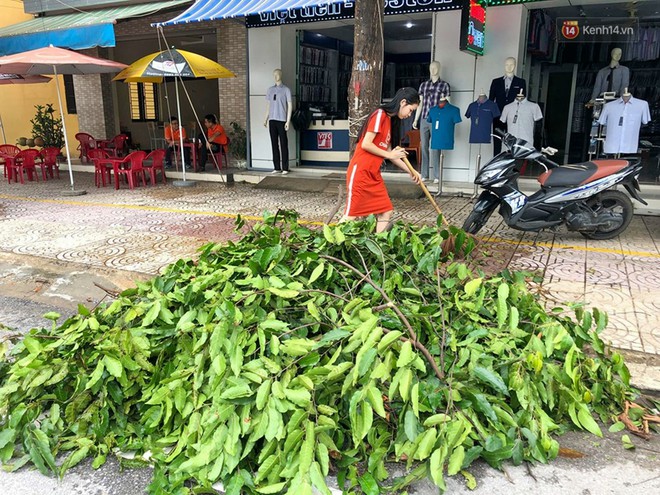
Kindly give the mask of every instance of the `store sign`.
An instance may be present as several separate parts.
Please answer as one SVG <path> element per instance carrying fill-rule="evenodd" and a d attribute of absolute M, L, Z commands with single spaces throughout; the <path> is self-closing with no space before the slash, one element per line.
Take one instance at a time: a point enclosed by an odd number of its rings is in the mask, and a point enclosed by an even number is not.
<path fill-rule="evenodd" d="M 486 0 L 470 0 L 462 9 L 461 27 L 460 50 L 467 51 L 479 55 L 483 55 L 485 46 L 486 8 Z"/>
<path fill-rule="evenodd" d="M 317 132 L 317 149 L 329 150 L 333 148 L 333 132 Z"/>
<path fill-rule="evenodd" d="M 355 1 L 346 1 L 341 3 L 331 3 L 273 12 L 267 12 L 246 16 L 246 26 L 249 28 L 308 22 L 314 22 L 350 18 L 355 18 Z M 444 10 L 460 9 L 465 0 L 385 0 L 385 6 L 384 15 L 393 15 Z"/>

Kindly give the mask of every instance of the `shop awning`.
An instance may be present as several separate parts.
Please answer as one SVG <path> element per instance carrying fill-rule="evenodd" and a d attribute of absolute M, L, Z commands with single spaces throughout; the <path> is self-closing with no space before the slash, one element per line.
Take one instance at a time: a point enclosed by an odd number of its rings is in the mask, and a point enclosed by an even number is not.
<path fill-rule="evenodd" d="M 197 0 L 190 8 L 175 18 L 165 22 L 156 24 L 162 26 L 186 23 L 215 20 L 261 13 L 279 11 L 339 3 L 344 3 L 346 0 Z"/>
<path fill-rule="evenodd" d="M 170 0 L 129 6 L 102 9 L 84 12 L 36 18 L 20 23 L 0 28 L 0 56 L 12 54 L 53 45 L 59 47 L 74 49 L 83 49 L 95 47 L 110 47 L 115 46 L 115 37 L 113 25 L 119 20 L 142 16 L 190 2 L 190 0 Z"/>

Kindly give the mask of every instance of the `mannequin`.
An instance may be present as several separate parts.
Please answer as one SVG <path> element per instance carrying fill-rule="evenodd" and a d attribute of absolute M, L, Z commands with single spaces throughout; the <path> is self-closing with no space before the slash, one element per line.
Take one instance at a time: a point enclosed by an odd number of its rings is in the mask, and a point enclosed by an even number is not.
<path fill-rule="evenodd" d="M 488 98 L 483 89 L 482 89 L 476 101 L 472 102 L 468 107 L 464 116 L 470 119 L 471 123 L 469 142 L 475 144 L 491 143 L 491 129 L 494 124 L 495 119 L 500 116 L 500 111 L 495 102 Z"/>
<path fill-rule="evenodd" d="M 644 100 L 634 98 L 627 88 L 624 88 L 622 96 L 616 100 L 610 102 L 605 105 L 599 119 L 599 123 L 607 126 L 603 151 L 608 154 L 625 153 L 638 153 L 639 136 L 641 124 L 647 124 L 651 119 L 648 102 Z"/>
<path fill-rule="evenodd" d="M 283 175 L 289 174 L 289 164 L 288 141 L 287 133 L 291 119 L 292 111 L 292 98 L 290 89 L 282 83 L 282 73 L 281 69 L 274 69 L 273 74 L 275 84 L 268 88 L 266 96 L 267 106 L 264 126 L 268 127 L 271 141 L 274 167 L 273 173 L 280 173 Z"/>
<path fill-rule="evenodd" d="M 422 160 L 421 173 L 423 180 L 429 180 L 429 151 L 431 135 L 431 124 L 427 121 L 429 110 L 437 105 L 443 93 L 448 100 L 450 93 L 450 86 L 447 82 L 440 79 L 441 64 L 437 61 L 432 61 L 429 66 L 429 72 L 430 78 L 421 84 L 419 89 L 420 103 L 416 111 L 412 128 L 417 129 L 419 124 L 421 145 L 422 151 Z"/>
<path fill-rule="evenodd" d="M 597 75 L 591 98 L 592 101 L 606 92 L 613 92 L 618 96 L 622 95 L 624 88 L 629 86 L 630 73 L 628 68 L 619 64 L 622 54 L 621 48 L 614 48 L 611 52 L 611 59 L 609 65 L 600 70 Z"/>
<path fill-rule="evenodd" d="M 443 93 L 438 104 L 429 110 L 427 121 L 431 124 L 430 162 L 434 171 L 434 183 L 439 183 L 442 175 L 440 160 L 440 156 L 443 150 L 454 150 L 454 129 L 456 124 L 462 121 L 460 114 L 459 108 L 450 103 Z"/>
<path fill-rule="evenodd" d="M 508 132 L 516 137 L 524 140 L 532 146 L 534 143 L 534 131 L 535 123 L 543 118 L 542 113 L 538 104 L 528 101 L 522 89 L 516 96 L 515 101 L 505 106 L 499 119 L 507 125 Z"/>
<path fill-rule="evenodd" d="M 493 79 L 491 83 L 489 94 L 489 99 L 495 102 L 501 114 L 505 106 L 513 102 L 516 96 L 522 90 L 526 95 L 526 83 L 524 79 L 515 76 L 516 64 L 516 59 L 513 57 L 507 57 L 504 63 L 504 76 Z M 497 120 L 493 120 L 493 131 L 498 128 L 506 132 L 506 125 Z M 497 139 L 494 142 L 494 154 L 497 155 L 501 150 L 501 141 Z"/>

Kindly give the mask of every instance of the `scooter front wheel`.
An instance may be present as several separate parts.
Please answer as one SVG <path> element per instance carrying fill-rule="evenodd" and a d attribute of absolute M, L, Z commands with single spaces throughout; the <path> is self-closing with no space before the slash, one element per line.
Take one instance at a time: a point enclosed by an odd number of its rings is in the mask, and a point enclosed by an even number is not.
<path fill-rule="evenodd" d="M 634 209 L 631 200 L 624 192 L 609 190 L 601 193 L 597 196 L 587 201 L 588 207 L 597 215 L 609 214 L 618 219 L 617 224 L 614 228 L 603 228 L 593 231 L 582 231 L 581 234 L 587 238 L 597 240 L 605 240 L 614 238 L 627 229 L 632 219 Z"/>
<path fill-rule="evenodd" d="M 478 233 L 486 223 L 491 215 L 494 209 L 489 209 L 486 211 L 472 211 L 465 221 L 462 228 L 465 232 L 473 235 Z"/>

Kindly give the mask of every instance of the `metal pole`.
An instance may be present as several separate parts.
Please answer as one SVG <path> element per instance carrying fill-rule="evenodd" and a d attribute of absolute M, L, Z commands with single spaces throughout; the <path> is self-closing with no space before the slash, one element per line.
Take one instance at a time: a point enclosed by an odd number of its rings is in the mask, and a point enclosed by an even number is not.
<path fill-rule="evenodd" d="M 181 158 L 183 177 L 183 181 L 186 182 L 186 167 L 184 155 L 184 151 L 183 132 L 181 131 L 182 127 L 181 113 L 179 95 L 178 82 L 175 77 L 176 102 L 177 104 L 177 115 L 179 123 L 179 136 L 180 146 Z M 195 145 L 195 143 L 192 144 Z"/>
<path fill-rule="evenodd" d="M 0 116 L 0 128 L 2 129 L 3 143 L 5 144 L 7 143 L 6 138 L 5 131 L 1 115 Z"/>
<path fill-rule="evenodd" d="M 440 196 L 442 193 L 443 174 L 444 166 L 443 168 L 444 162 L 444 158 L 445 158 L 443 150 L 440 150 L 440 159 L 439 164 L 438 179 L 439 177 L 438 185 L 438 189 L 436 193 L 436 196 Z"/>
<path fill-rule="evenodd" d="M 57 71 L 57 66 L 53 64 L 54 78 L 56 82 L 58 100 L 60 112 L 62 123 L 62 127 L 64 138 L 65 146 L 67 157 L 67 161 L 70 179 L 71 191 L 74 191 L 74 182 L 68 141 L 62 102 L 61 94 Z"/>
<path fill-rule="evenodd" d="M 475 176 L 475 180 L 478 175 L 480 170 L 481 154 L 481 144 L 479 144 L 479 148 L 477 158 Z M 478 185 L 475 183 L 473 195 L 473 199 L 477 197 L 478 189 Z"/>

